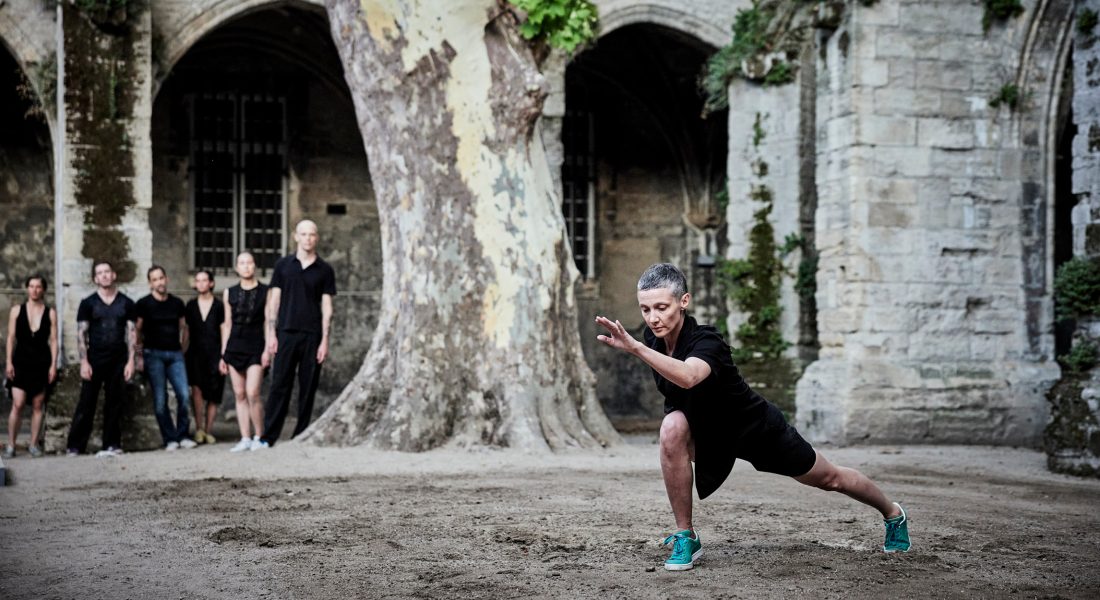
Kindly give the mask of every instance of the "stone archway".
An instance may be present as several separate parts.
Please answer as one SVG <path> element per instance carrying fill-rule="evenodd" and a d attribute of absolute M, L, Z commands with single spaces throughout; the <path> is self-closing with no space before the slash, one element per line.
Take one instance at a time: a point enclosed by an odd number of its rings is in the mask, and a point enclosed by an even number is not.
<path fill-rule="evenodd" d="M 222 2 L 216 28 L 205 22 L 184 27 L 183 39 L 192 39 L 196 31 L 206 32 L 181 54 L 163 79 L 154 102 L 152 122 L 154 210 L 150 211 L 153 262 L 165 266 L 179 295 L 188 295 L 189 274 L 199 267 L 214 270 L 219 290 L 236 282 L 232 267 L 236 254 L 247 249 L 256 256 L 261 280 L 267 281 L 273 262 L 293 249 L 289 233 L 294 223 L 306 217 L 317 222 L 321 233 L 320 253 L 336 269 L 339 294 L 333 321 L 331 363 L 325 363 L 317 405 L 318 414 L 355 374 L 376 325 L 371 318 L 382 286 L 381 251 L 377 209 L 368 166 L 353 107 L 324 10 L 309 3 L 268 2 L 231 7 Z"/>
<path fill-rule="evenodd" d="M 1055 170 L 1060 130 L 1057 126 L 1064 87 L 1063 80 L 1071 44 L 1074 2 L 1067 0 L 1043 0 L 1035 10 L 1027 39 L 1021 53 L 1021 64 L 1015 83 L 1034 103 L 1033 109 L 1016 112 L 1016 135 L 1024 164 L 1039 167 L 1025 172 L 1021 197 L 1022 251 L 1023 282 L 1027 305 L 1027 343 L 1032 359 L 1053 360 L 1055 348 L 1052 288 L 1055 264 L 1054 230 L 1055 222 Z"/>
<path fill-rule="evenodd" d="M 701 118 L 703 100 L 696 84 L 703 65 L 715 48 L 682 30 L 651 23 L 626 23 L 620 16 L 593 47 L 579 54 L 565 68 L 565 104 L 560 136 L 564 160 L 561 167 L 563 206 L 575 260 L 584 280 L 577 288 L 582 340 L 586 357 L 597 377 L 597 394 L 610 418 L 620 427 L 633 427 L 661 417 L 660 395 L 648 383 L 648 368 L 597 343 L 590 316 L 602 313 L 619 319 L 640 336 L 643 325 L 635 300 L 636 277 L 652 262 L 672 261 L 684 267 L 696 303 L 695 312 L 709 322 L 717 312 L 711 265 L 720 253 L 719 234 L 723 221 L 715 199 L 724 185 L 726 170 L 727 128 L 725 112 Z"/>

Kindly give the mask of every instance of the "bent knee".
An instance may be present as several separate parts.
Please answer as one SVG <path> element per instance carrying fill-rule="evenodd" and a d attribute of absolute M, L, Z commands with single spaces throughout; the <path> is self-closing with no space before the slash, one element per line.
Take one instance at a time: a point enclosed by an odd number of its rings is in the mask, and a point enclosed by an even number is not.
<path fill-rule="evenodd" d="M 662 449 L 687 448 L 688 444 L 691 440 L 691 434 L 689 425 L 682 412 L 676 411 L 666 416 L 662 422 L 660 430 L 660 444 Z"/>

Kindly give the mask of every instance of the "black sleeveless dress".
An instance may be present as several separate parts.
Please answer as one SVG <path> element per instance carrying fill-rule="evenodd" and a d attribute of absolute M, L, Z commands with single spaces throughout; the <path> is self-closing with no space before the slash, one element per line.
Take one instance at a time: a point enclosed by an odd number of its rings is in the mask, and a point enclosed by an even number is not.
<path fill-rule="evenodd" d="M 221 348 L 220 328 L 224 320 L 224 305 L 216 296 L 204 321 L 197 299 L 190 300 L 185 307 L 185 321 L 189 331 L 189 345 L 185 358 L 185 362 L 189 383 L 202 391 L 205 401 L 220 405 L 224 389 L 225 377 L 219 371 Z"/>
<path fill-rule="evenodd" d="M 50 333 L 49 306 L 46 306 L 38 331 L 31 330 L 26 303 L 20 306 L 19 314 L 16 321 L 15 346 L 11 359 L 15 370 L 15 378 L 9 382 L 10 387 L 22 389 L 30 399 L 49 388 L 49 371 L 52 361 L 52 354 L 49 344 Z"/>

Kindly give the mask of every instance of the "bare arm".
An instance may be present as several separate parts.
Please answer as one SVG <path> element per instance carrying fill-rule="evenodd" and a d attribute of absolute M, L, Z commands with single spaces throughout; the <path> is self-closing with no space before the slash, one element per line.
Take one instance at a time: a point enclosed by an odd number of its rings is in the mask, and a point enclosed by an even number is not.
<path fill-rule="evenodd" d="M 188 350 L 189 342 L 189 328 L 187 325 L 185 317 L 180 317 L 179 321 L 181 349 L 185 352 Z"/>
<path fill-rule="evenodd" d="M 597 339 L 612 347 L 635 355 L 672 383 L 684 389 L 690 389 L 707 378 L 711 372 L 710 366 L 704 361 L 696 357 L 689 357 L 685 362 L 659 352 L 634 339 L 617 320 L 613 322 L 603 317 L 596 317 L 596 322 L 605 328 L 610 335 L 598 335 Z"/>
<path fill-rule="evenodd" d="M 134 336 L 134 340 L 132 346 L 131 359 L 133 359 L 135 354 L 140 354 L 143 349 L 143 318 L 138 317 L 135 322 L 128 322 L 127 329 L 127 339 L 129 343 L 131 332 L 131 327 Z"/>
<path fill-rule="evenodd" d="M 223 290 L 223 298 L 222 298 L 224 318 L 220 328 L 221 340 L 221 349 L 220 354 L 224 355 L 232 327 L 232 309 L 228 297 L 229 289 Z"/>
<path fill-rule="evenodd" d="M 51 383 L 56 377 L 56 370 L 58 363 L 58 353 L 59 351 L 57 329 L 57 314 L 55 309 L 51 309 L 49 313 L 50 323 L 50 331 L 49 344 L 51 352 L 51 367 L 50 371 L 51 375 L 50 379 Z"/>
<path fill-rule="evenodd" d="M 81 378 L 89 381 L 92 377 L 93 371 L 90 363 L 88 359 L 89 331 L 89 321 L 78 321 L 77 326 L 77 346 L 81 365 L 80 370 Z"/>
<path fill-rule="evenodd" d="M 331 319 L 333 311 L 333 297 L 329 294 L 323 294 L 321 303 L 322 323 L 322 338 L 318 348 L 317 357 L 317 362 L 322 364 L 327 357 L 329 345 L 329 336 Z"/>
<path fill-rule="evenodd" d="M 277 334 L 276 336 L 277 321 L 281 297 L 281 289 L 273 287 L 268 290 L 265 308 L 266 317 L 265 336 L 267 344 L 268 352 L 273 355 L 277 352 Z"/>
<path fill-rule="evenodd" d="M 77 326 L 77 343 L 79 359 L 83 363 L 88 361 L 87 353 L 89 342 L 89 321 L 78 321 Z"/>
<path fill-rule="evenodd" d="M 9 379 L 14 378 L 14 369 L 12 361 L 18 311 L 20 310 L 19 306 L 13 306 L 9 312 L 8 335 L 6 342 L 6 373 Z"/>
<path fill-rule="evenodd" d="M 126 334 L 129 358 L 127 363 L 124 368 L 124 380 L 129 381 L 133 375 L 135 366 L 135 360 L 137 344 L 137 338 L 136 325 L 134 321 L 127 320 L 127 330 Z"/>

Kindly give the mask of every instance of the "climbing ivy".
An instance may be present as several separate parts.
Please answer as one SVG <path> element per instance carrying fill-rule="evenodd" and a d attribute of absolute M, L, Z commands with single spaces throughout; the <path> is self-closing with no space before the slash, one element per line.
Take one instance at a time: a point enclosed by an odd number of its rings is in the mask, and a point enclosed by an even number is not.
<path fill-rule="evenodd" d="M 508 0 L 510 4 L 524 11 L 527 16 L 518 29 L 526 40 L 544 41 L 553 47 L 572 53 L 577 48 L 595 37 L 598 29 L 598 12 L 595 6 L 587 0 Z"/>
<path fill-rule="evenodd" d="M 1019 15 L 1026 11 L 1020 0 L 983 0 L 984 10 L 982 20 L 983 31 L 988 32 L 992 25 L 994 20 L 1004 21 Z"/>
<path fill-rule="evenodd" d="M 767 397 L 789 413 L 794 410 L 794 386 L 799 373 L 793 362 L 783 354 L 793 345 L 783 338 L 781 327 L 782 307 L 780 303 L 781 284 L 785 276 L 795 276 L 795 288 L 801 298 L 812 297 L 816 289 L 816 258 L 805 238 L 796 234 L 787 235 L 782 245 L 777 244 L 775 230 L 769 219 L 774 207 L 774 193 L 763 181 L 768 172 L 767 163 L 759 156 L 750 162 L 756 179 L 748 194 L 755 207 L 752 226 L 749 233 L 749 252 L 744 259 L 719 260 L 716 269 L 717 283 L 732 305 L 746 317 L 732 334 L 732 357 L 751 386 L 761 390 Z M 796 275 L 784 267 L 783 259 L 796 250 L 802 250 L 802 259 Z M 753 147 L 758 148 L 765 138 L 762 122 L 765 116 L 758 113 L 754 121 Z M 719 319 L 719 329 L 726 335 L 730 335 L 724 319 Z"/>
<path fill-rule="evenodd" d="M 1057 271 L 1054 282 L 1056 314 L 1060 321 L 1100 315 L 1100 258 L 1089 259 L 1076 257 L 1061 265 Z"/>
<path fill-rule="evenodd" d="M 1059 356 L 1057 360 L 1063 367 L 1073 374 L 1084 374 L 1100 361 L 1100 352 L 1095 344 L 1083 341 L 1079 341 L 1073 345 L 1069 353 Z"/>
<path fill-rule="evenodd" d="M 734 79 L 741 78 L 758 81 L 765 85 L 782 85 L 795 80 L 795 66 L 788 61 L 797 55 L 813 23 L 811 9 L 818 3 L 805 0 L 754 0 L 750 7 L 737 10 L 732 27 L 732 37 L 730 43 L 720 49 L 707 60 L 700 78 L 700 86 L 705 98 L 704 115 L 729 107 L 728 88 Z"/>
<path fill-rule="evenodd" d="M 1017 84 L 1013 83 L 1004 84 L 990 99 L 989 104 L 991 108 L 997 108 L 1003 105 L 1007 107 L 1011 110 L 1017 110 L 1025 96 Z"/>
<path fill-rule="evenodd" d="M 1076 25 L 1078 33 L 1085 36 L 1092 34 L 1099 20 L 1097 11 L 1092 10 L 1088 8 L 1084 8 L 1077 14 L 1077 21 Z"/>

